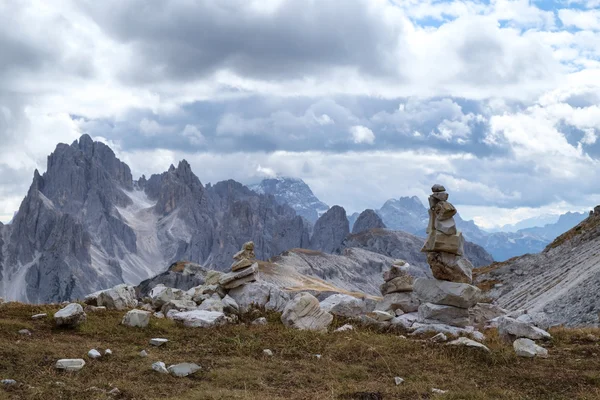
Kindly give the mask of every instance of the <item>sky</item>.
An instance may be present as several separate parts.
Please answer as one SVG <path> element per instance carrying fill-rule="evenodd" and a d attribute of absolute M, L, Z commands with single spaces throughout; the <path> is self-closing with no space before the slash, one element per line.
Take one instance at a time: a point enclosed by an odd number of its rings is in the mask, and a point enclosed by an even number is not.
<path fill-rule="evenodd" d="M 600 0 L 455 0 L 166 0 L 149 2 L 144 0 L 5 0 L 0 2 L 0 221 L 9 222 L 30 186 L 34 169 L 45 170 L 47 157 L 59 142 L 71 143 L 84 133 L 110 145 L 136 176 L 162 172 L 184 157 L 204 184 L 230 178 L 250 184 L 270 176 L 290 176 L 304 179 L 323 202 L 342 205 L 350 212 L 379 207 L 389 198 L 418 195 L 424 202 L 433 183 L 443 183 L 462 216 L 488 229 L 538 215 L 587 210 L 600 203 L 600 184 L 596 181 L 600 151 Z"/>

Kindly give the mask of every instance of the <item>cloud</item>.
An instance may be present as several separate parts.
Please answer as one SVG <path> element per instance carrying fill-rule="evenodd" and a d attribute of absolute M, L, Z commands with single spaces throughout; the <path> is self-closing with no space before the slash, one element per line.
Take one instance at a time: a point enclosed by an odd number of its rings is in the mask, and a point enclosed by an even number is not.
<path fill-rule="evenodd" d="M 354 143 L 359 144 L 364 143 L 369 144 L 373 144 L 375 140 L 375 136 L 371 129 L 363 126 L 357 125 L 359 126 L 351 126 L 350 130 Z"/>
<path fill-rule="evenodd" d="M 569 27 L 573 27 L 584 30 L 600 30 L 600 11 L 596 10 L 588 10 L 584 11 L 580 10 L 562 9 L 557 13 L 564 26 Z"/>

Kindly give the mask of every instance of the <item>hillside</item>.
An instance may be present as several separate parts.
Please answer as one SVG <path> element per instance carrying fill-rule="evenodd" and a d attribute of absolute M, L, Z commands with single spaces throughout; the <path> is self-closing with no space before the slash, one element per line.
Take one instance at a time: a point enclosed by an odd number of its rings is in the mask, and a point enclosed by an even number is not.
<path fill-rule="evenodd" d="M 323 334 L 284 328 L 276 314 L 268 314 L 269 324 L 265 326 L 243 325 L 228 325 L 218 328 L 184 328 L 167 319 L 154 319 L 146 329 L 127 328 L 119 324 L 124 312 L 112 311 L 91 314 L 85 324 L 75 330 L 55 329 L 51 320 L 31 321 L 31 315 L 41 312 L 54 313 L 58 307 L 11 304 L 0 307 L 0 377 L 17 380 L 17 385 L 0 387 L 0 399 L 137 399 L 146 400 L 166 398 L 227 400 L 232 399 L 350 399 L 460 399 L 485 400 L 495 398 L 509 399 L 597 399 L 600 395 L 600 362 L 597 355 L 599 330 L 553 330 L 554 341 L 548 344 L 550 355 L 547 359 L 525 359 L 515 356 L 512 346 L 502 343 L 490 330 L 486 344 L 492 352 L 482 353 L 474 349 L 454 347 L 413 338 L 403 339 L 395 332 L 380 333 L 361 327 L 349 332 Z M 152 363 L 160 360 L 168 363 L 195 362 L 203 368 L 199 373 L 183 378 L 161 375 L 151 369 Z M 65 357 L 86 358 L 86 366 L 78 373 L 62 373 L 53 368 L 56 360 Z M 112 355 L 92 360 L 84 356 L 92 348 L 112 350 Z M 149 348 L 148 341 L 154 337 L 166 337 L 171 341 L 162 347 Z M 394 376 L 401 376 L 406 381 L 397 387 L 394 383 Z M 31 337 L 17 334 L 20 329 L 30 329 Z M 433 395 L 432 388 L 448 391 L 445 395 Z M 263 355 L 263 349 L 271 349 L 274 354 L 271 358 Z M 149 357 L 143 358 L 137 354 L 144 348 Z M 115 396 L 105 394 L 115 388 L 120 392 Z M 336 319 L 334 326 L 339 326 L 346 321 Z M 248 323 L 257 314 L 242 319 Z"/>
<path fill-rule="evenodd" d="M 598 310 L 600 310 L 600 299 L 597 295 L 600 285 L 600 211 L 597 207 L 588 218 L 550 243 L 543 252 L 514 258 L 502 263 L 493 264 L 479 272 L 477 280 L 479 284 L 492 288 L 487 295 L 495 299 L 500 306 L 511 309 L 525 309 L 546 312 L 553 323 L 569 325 L 598 325 Z"/>

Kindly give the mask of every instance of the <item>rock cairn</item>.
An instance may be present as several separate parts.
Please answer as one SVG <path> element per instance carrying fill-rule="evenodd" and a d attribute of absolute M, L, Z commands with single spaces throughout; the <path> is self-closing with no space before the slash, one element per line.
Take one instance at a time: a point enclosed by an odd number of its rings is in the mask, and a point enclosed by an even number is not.
<path fill-rule="evenodd" d="M 454 217 L 457 213 L 456 209 L 448 200 L 449 195 L 442 185 L 436 184 L 431 188 L 433 193 L 429 198 L 429 223 L 427 229 L 428 236 L 424 246 L 421 251 L 426 253 L 427 257 L 434 279 L 420 278 L 416 279 L 413 286 L 416 294 L 423 303 L 419 307 L 419 323 L 439 323 L 461 327 L 470 325 L 469 308 L 474 306 L 479 300 L 481 292 L 478 288 L 472 285 L 472 265 L 464 256 L 464 239 L 461 233 L 457 229 Z"/>
<path fill-rule="evenodd" d="M 376 305 L 376 310 L 380 311 L 384 311 L 396 316 L 405 313 L 415 312 L 420 304 L 413 292 L 413 282 L 414 278 L 410 275 L 409 271 L 410 265 L 403 260 L 396 260 L 389 270 L 383 273 L 384 283 L 380 286 L 380 290 L 383 296 L 383 300 Z"/>
<path fill-rule="evenodd" d="M 225 289 L 232 289 L 243 285 L 250 282 L 257 281 L 258 265 L 254 251 L 254 243 L 251 241 L 244 244 L 241 250 L 233 256 L 234 261 L 231 267 L 232 272 L 221 276 L 218 283 Z"/>

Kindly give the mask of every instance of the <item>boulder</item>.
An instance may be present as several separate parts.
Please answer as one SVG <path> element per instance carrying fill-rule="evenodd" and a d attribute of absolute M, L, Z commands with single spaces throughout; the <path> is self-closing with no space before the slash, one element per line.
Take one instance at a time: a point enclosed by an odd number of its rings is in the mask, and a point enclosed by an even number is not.
<path fill-rule="evenodd" d="M 346 324 L 342 326 L 334 330 L 336 331 L 333 332 L 340 332 L 353 331 L 354 329 L 354 327 L 353 326 L 349 324 Z"/>
<path fill-rule="evenodd" d="M 409 275 L 407 276 L 398 277 L 383 283 L 380 287 L 380 292 L 384 295 L 392 293 L 405 292 L 411 292 L 413 289 L 413 277 Z"/>
<path fill-rule="evenodd" d="M 543 312 L 534 312 L 532 313 L 528 312 L 521 315 L 516 318 L 518 321 L 525 322 L 532 325 L 544 330 L 548 330 L 552 325 L 549 318 L 547 314 Z"/>
<path fill-rule="evenodd" d="M 462 308 L 469 308 L 475 305 L 481 297 L 481 290 L 473 285 L 462 283 L 458 283 L 425 278 L 417 278 L 413 284 L 414 292 L 422 302 L 432 303 L 442 305 L 447 305 Z"/>
<path fill-rule="evenodd" d="M 101 353 L 97 350 L 95 349 L 93 349 L 88 352 L 88 357 L 92 359 L 97 359 L 101 357 Z"/>
<path fill-rule="evenodd" d="M 172 375 L 176 377 L 185 377 L 195 373 L 202 368 L 196 364 L 192 363 L 179 363 L 181 364 L 172 365 L 168 367 L 168 372 Z"/>
<path fill-rule="evenodd" d="M 548 355 L 548 351 L 544 348 L 536 344 L 533 340 L 525 338 L 521 338 L 514 341 L 513 347 L 517 356 L 522 357 L 530 358 L 539 357 L 546 358 Z"/>
<path fill-rule="evenodd" d="M 224 307 L 223 303 L 219 298 L 219 300 L 212 298 L 205 300 L 199 305 L 197 309 L 200 310 L 213 311 L 222 312 L 224 311 Z"/>
<path fill-rule="evenodd" d="M 166 367 L 165 363 L 160 361 L 152 364 L 152 369 L 157 372 L 163 374 L 168 374 L 169 372 Z"/>
<path fill-rule="evenodd" d="M 417 311 L 420 303 L 417 297 L 414 292 L 398 292 L 394 293 L 386 294 L 381 301 L 376 304 L 375 309 L 376 310 L 391 312 L 395 312 L 395 310 L 400 309 L 405 313 L 409 313 Z"/>
<path fill-rule="evenodd" d="M 348 317 L 356 317 L 366 312 L 365 306 L 362 300 L 352 296 L 344 294 L 335 294 L 320 302 L 321 310 L 325 311 L 337 316 Z"/>
<path fill-rule="evenodd" d="M 447 192 L 443 191 L 441 192 L 437 192 L 432 194 L 430 197 L 436 200 L 437 200 L 437 202 L 443 201 L 447 201 L 449 197 L 449 195 Z"/>
<path fill-rule="evenodd" d="M 197 303 L 201 303 L 203 301 L 216 295 L 220 298 L 224 297 L 226 295 L 224 290 L 218 283 L 213 285 L 202 285 L 195 287 L 191 289 L 186 292 L 187 295 L 191 296 L 191 300 Z"/>
<path fill-rule="evenodd" d="M 507 314 L 507 310 L 493 304 L 483 303 L 477 303 L 475 306 L 469 309 L 470 317 L 474 325 L 475 324 L 484 324 L 493 319 Z"/>
<path fill-rule="evenodd" d="M 447 281 L 461 283 L 472 283 L 472 273 L 473 265 L 466 259 L 451 253 L 435 252 L 427 252 L 427 261 L 431 268 L 434 278 Z"/>
<path fill-rule="evenodd" d="M 155 309 L 161 309 L 164 305 L 170 301 L 175 300 L 184 300 L 191 301 L 191 296 L 187 293 L 182 290 L 174 288 L 167 287 L 163 284 L 158 284 L 149 292 L 148 296 L 152 304 Z"/>
<path fill-rule="evenodd" d="M 105 306 L 107 309 L 122 310 L 137 307 L 137 300 L 134 287 L 125 284 L 121 284 L 109 289 L 101 291 L 97 294 L 96 303 L 97 306 Z"/>
<path fill-rule="evenodd" d="M 230 290 L 228 294 L 238 305 L 240 313 L 247 313 L 252 307 L 263 308 L 270 311 L 282 312 L 290 298 L 289 294 L 278 287 L 270 283 L 260 281 L 247 284 Z"/>
<path fill-rule="evenodd" d="M 385 311 L 375 310 L 374 312 L 373 310 L 374 317 L 377 321 L 384 322 L 392 320 L 394 317 L 394 315 L 390 313 Z"/>
<path fill-rule="evenodd" d="M 228 294 L 222 300 L 223 307 L 223 311 L 226 313 L 233 314 L 237 314 L 239 311 L 239 306 L 237 302 Z"/>
<path fill-rule="evenodd" d="M 469 314 L 469 310 L 452 306 L 434 304 L 432 303 L 425 303 L 420 305 L 418 311 L 420 323 L 443 324 L 460 327 L 467 327 L 470 323 Z"/>
<path fill-rule="evenodd" d="M 470 326 L 463 328 L 442 324 L 423 324 L 416 321 L 410 328 L 411 335 L 418 335 L 430 333 L 443 333 L 446 335 L 455 337 L 464 336 L 469 336 L 477 341 L 481 341 L 485 340 L 485 336 L 481 332 L 477 331 L 472 327 Z"/>
<path fill-rule="evenodd" d="M 547 332 L 528 323 L 516 320 L 509 317 L 500 317 L 499 321 L 498 330 L 500 337 L 506 340 L 512 341 L 519 338 L 526 338 L 534 340 L 547 339 L 551 339 L 551 335 Z"/>
<path fill-rule="evenodd" d="M 228 289 L 232 289 L 242 285 L 256 280 L 256 274 L 258 271 L 258 263 L 254 263 L 251 267 L 246 268 L 242 270 L 237 271 L 221 275 L 219 283 L 223 288 Z"/>
<path fill-rule="evenodd" d="M 418 320 L 418 313 L 417 313 L 411 312 L 413 313 L 406 313 L 400 316 L 398 316 L 394 318 L 390 321 L 392 326 L 398 327 L 407 330 L 412 327 L 414 323 Z"/>
<path fill-rule="evenodd" d="M 223 325 L 227 323 L 227 318 L 223 312 L 200 310 L 192 310 L 194 311 L 189 311 L 177 313 L 173 317 L 174 320 L 182 323 L 186 327 L 190 327 L 209 328 Z"/>
<path fill-rule="evenodd" d="M 308 293 L 304 292 L 296 295 L 292 300 L 288 302 L 281 316 L 282 323 L 287 327 L 303 330 L 326 331 L 328 326 L 332 323 L 333 317 L 330 313 L 321 310 L 319 302 L 315 297 Z"/>
<path fill-rule="evenodd" d="M 127 326 L 144 328 L 148 326 L 150 319 L 151 312 L 142 310 L 135 309 L 126 313 L 122 320 L 121 324 Z"/>
<path fill-rule="evenodd" d="M 55 368 L 58 369 L 71 372 L 75 372 L 80 370 L 84 367 L 86 363 L 83 359 L 61 359 L 56 362 Z"/>
<path fill-rule="evenodd" d="M 161 312 L 166 315 L 172 310 L 183 311 L 189 311 L 197 309 L 197 304 L 192 300 L 186 299 L 188 300 L 170 300 L 165 303 L 161 308 Z"/>
<path fill-rule="evenodd" d="M 86 315 L 81 305 L 77 303 L 71 303 L 54 314 L 54 318 L 57 326 L 75 327 L 86 321 Z"/>
<path fill-rule="evenodd" d="M 448 343 L 447 344 L 447 345 L 456 346 L 462 346 L 475 348 L 480 349 L 486 352 L 490 352 L 489 348 L 482 344 L 473 340 L 469 339 L 465 337 L 461 337 L 457 339 Z"/>

